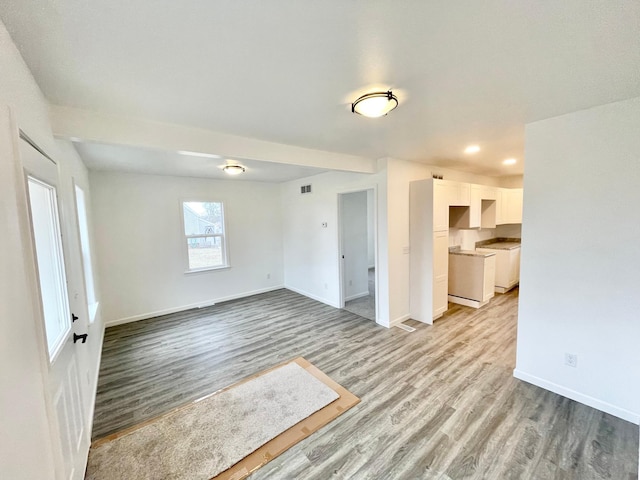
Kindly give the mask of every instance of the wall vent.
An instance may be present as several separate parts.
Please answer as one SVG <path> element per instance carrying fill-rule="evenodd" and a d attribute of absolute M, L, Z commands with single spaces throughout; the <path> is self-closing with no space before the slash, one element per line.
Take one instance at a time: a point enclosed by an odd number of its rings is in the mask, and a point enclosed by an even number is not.
<path fill-rule="evenodd" d="M 300 187 L 300 191 L 302 195 L 303 194 L 311 193 L 311 186 L 310 184 L 308 185 L 304 185 Z"/>

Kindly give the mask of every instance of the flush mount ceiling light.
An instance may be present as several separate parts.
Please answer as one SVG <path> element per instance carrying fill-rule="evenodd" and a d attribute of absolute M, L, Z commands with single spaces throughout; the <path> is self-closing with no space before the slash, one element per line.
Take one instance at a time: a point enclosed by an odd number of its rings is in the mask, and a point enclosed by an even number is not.
<path fill-rule="evenodd" d="M 352 103 L 352 112 L 371 118 L 375 118 L 383 116 L 387 114 L 398 106 L 398 101 L 396 96 L 390 90 L 386 92 L 376 92 L 367 94 L 360 97 Z"/>
<path fill-rule="evenodd" d="M 507 158 L 509 159 L 505 159 L 502 163 L 505 165 L 513 165 L 517 163 L 517 159 L 513 158 Z"/>
<path fill-rule="evenodd" d="M 469 145 L 469 146 L 465 148 L 464 153 L 468 154 L 472 154 L 476 153 L 480 151 L 480 147 L 477 145 Z"/>
<path fill-rule="evenodd" d="M 246 168 L 240 165 L 227 165 L 223 167 L 223 171 L 227 174 L 232 176 L 239 175 L 245 172 Z"/>

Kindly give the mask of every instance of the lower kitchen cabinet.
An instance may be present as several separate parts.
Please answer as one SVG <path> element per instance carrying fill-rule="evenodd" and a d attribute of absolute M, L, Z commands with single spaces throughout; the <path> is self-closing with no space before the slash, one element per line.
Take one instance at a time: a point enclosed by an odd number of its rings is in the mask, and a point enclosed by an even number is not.
<path fill-rule="evenodd" d="M 520 246 L 507 249 L 497 249 L 482 247 L 475 251 L 496 253 L 495 291 L 499 293 L 504 293 L 519 284 L 520 266 Z"/>

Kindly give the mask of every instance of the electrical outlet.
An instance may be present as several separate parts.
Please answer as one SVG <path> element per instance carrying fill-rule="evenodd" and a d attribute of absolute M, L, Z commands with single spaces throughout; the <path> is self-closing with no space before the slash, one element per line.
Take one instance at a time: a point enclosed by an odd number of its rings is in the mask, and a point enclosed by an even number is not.
<path fill-rule="evenodd" d="M 328 289 L 328 284 L 326 283 L 324 283 L 324 288 L 327 289 Z"/>
<path fill-rule="evenodd" d="M 270 273 L 267 273 L 267 279 L 270 279 L 271 277 Z"/>
<path fill-rule="evenodd" d="M 349 280 L 349 286 L 352 286 L 352 280 Z"/>
<path fill-rule="evenodd" d="M 565 365 L 576 368 L 577 366 L 577 354 L 565 353 Z"/>

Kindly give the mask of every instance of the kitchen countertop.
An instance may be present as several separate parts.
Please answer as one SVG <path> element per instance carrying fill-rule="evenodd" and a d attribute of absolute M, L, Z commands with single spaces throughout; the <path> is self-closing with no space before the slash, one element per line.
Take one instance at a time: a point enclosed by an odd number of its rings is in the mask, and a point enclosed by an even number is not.
<path fill-rule="evenodd" d="M 519 242 L 496 242 L 498 243 L 487 244 L 477 248 L 489 249 L 510 250 L 521 247 L 521 243 Z"/>
<path fill-rule="evenodd" d="M 475 243 L 477 248 L 482 248 L 504 250 L 510 250 L 521 247 L 521 240 L 516 238 L 497 238 Z"/>
<path fill-rule="evenodd" d="M 495 253 L 489 252 L 481 252 L 473 250 L 462 250 L 458 247 L 449 250 L 449 254 L 452 255 L 474 256 L 477 257 L 490 257 L 495 255 Z"/>

